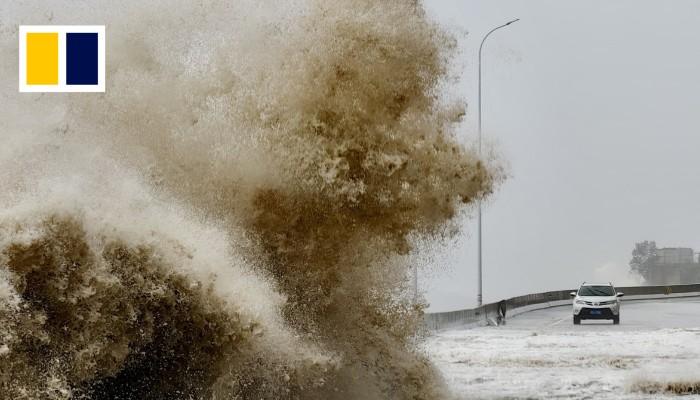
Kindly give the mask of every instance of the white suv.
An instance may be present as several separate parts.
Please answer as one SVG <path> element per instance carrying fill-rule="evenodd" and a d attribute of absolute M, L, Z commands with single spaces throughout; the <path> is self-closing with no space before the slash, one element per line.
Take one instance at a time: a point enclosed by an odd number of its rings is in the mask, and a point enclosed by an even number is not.
<path fill-rule="evenodd" d="M 619 299 L 625 293 L 617 292 L 611 283 L 605 284 L 583 283 L 580 287 L 577 292 L 571 292 L 570 294 L 573 299 L 573 323 L 577 325 L 584 319 L 609 319 L 613 320 L 613 324 L 619 324 L 620 316 L 620 303 Z"/>

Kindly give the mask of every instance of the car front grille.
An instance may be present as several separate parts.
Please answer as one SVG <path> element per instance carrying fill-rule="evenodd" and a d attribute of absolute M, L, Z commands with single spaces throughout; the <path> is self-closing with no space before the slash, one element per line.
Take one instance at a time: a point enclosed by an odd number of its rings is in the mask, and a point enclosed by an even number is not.
<path fill-rule="evenodd" d="M 596 302 L 584 301 L 585 305 L 594 306 L 598 306 L 611 305 L 616 303 L 617 302 L 613 300 L 613 301 Z"/>

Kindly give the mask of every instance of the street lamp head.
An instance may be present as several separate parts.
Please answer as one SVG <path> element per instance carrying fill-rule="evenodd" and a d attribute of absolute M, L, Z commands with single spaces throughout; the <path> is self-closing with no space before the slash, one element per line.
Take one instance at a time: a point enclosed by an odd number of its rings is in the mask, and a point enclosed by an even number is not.
<path fill-rule="evenodd" d="M 506 26 L 511 24 L 520 20 L 521 19 L 517 18 L 505 24 Z"/>

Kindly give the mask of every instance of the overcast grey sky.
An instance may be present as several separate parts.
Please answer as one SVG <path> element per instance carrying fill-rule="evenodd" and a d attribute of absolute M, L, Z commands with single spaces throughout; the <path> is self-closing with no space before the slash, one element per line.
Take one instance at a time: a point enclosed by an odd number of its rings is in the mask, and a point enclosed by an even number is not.
<path fill-rule="evenodd" d="M 643 239 L 656 240 L 660 247 L 688 246 L 700 249 L 700 1 L 583 0 L 426 0 L 428 10 L 443 24 L 469 33 L 460 39 L 460 63 L 464 65 L 461 87 L 470 107 L 464 129 L 465 137 L 476 137 L 477 51 L 480 40 L 488 30 L 515 17 L 522 20 L 491 35 L 484 50 L 483 79 L 484 133 L 509 163 L 511 177 L 484 209 L 484 302 L 488 302 L 525 293 L 574 287 L 584 280 L 599 280 L 625 283 L 627 266 L 634 243 Z M 420 277 L 433 312 L 475 306 L 476 292 L 476 226 L 473 221 L 465 226 L 468 234 L 446 258 L 447 272 L 436 278 Z"/>

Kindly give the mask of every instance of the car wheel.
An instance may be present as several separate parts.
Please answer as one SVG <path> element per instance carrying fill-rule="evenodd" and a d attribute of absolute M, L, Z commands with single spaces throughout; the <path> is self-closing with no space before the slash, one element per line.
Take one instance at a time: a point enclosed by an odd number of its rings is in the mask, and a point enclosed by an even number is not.
<path fill-rule="evenodd" d="M 617 317 L 613 317 L 613 324 L 618 325 L 620 321 L 620 320 L 619 316 L 615 316 Z"/>
<path fill-rule="evenodd" d="M 581 321 L 581 318 L 577 316 L 574 316 L 573 319 L 573 323 L 576 325 L 580 325 Z"/>

